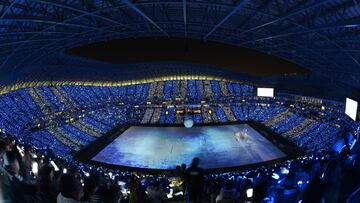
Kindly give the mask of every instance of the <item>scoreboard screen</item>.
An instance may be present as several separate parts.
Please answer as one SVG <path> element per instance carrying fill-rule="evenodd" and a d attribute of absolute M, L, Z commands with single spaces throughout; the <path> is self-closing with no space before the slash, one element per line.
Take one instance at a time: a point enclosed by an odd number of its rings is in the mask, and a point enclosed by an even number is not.
<path fill-rule="evenodd" d="M 257 88 L 257 96 L 262 97 L 274 97 L 274 88 Z"/>

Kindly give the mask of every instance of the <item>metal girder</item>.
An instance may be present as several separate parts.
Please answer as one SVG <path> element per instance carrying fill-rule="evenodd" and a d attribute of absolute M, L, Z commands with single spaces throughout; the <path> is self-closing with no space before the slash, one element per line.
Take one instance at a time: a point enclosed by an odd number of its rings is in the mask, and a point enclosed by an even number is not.
<path fill-rule="evenodd" d="M 39 51 L 45 50 L 47 47 L 51 47 L 55 45 L 56 45 L 57 42 L 66 40 L 70 39 L 74 39 L 74 37 L 78 36 L 82 36 L 88 33 L 89 33 L 89 31 L 85 31 L 83 32 L 74 34 L 74 35 L 69 36 L 65 38 L 59 38 L 53 41 L 56 41 L 53 43 L 48 44 L 43 47 L 40 48 Z M 111 28 L 114 26 L 109 26 L 106 28 Z M 133 32 L 132 32 L 128 34 L 133 34 Z M 42 54 L 41 57 L 38 58 L 44 57 L 43 56 Z M 125 33 L 120 33 L 123 34 L 127 34 Z M 35 59 L 38 60 L 38 59 L 39 58 Z"/>
<path fill-rule="evenodd" d="M 205 40 L 226 21 L 236 13 L 240 11 L 249 1 L 250 0 L 241 0 L 241 2 L 233 8 L 233 10 L 229 13 L 217 24 L 203 37 L 203 40 Z"/>
<path fill-rule="evenodd" d="M 350 59 L 358 65 L 360 65 L 358 60 L 355 58 L 348 52 L 341 47 L 336 41 L 332 41 L 326 36 L 322 34 L 318 33 L 318 31 L 322 31 L 331 29 L 348 28 L 352 28 L 359 27 L 360 25 L 359 21 L 354 21 L 353 23 L 347 22 L 346 21 L 341 23 L 337 22 L 337 23 L 331 25 L 317 26 L 310 28 L 304 26 L 300 26 L 301 28 L 305 28 L 303 30 L 275 35 L 272 35 L 268 37 L 263 38 L 259 38 L 249 41 L 247 41 L 241 44 L 248 43 L 252 43 L 260 41 L 276 39 L 277 38 L 290 37 L 288 36 L 297 35 L 310 33 L 314 33 L 320 36 L 331 43 L 338 48 L 338 51 L 344 52 Z"/>
<path fill-rule="evenodd" d="M 19 32 L 21 31 L 17 31 L 13 32 L 7 32 L 1 33 L 0 31 L 0 36 L 3 36 L 16 35 L 16 36 L 28 34 L 37 34 L 41 31 L 27 31 Z M 42 32 L 42 34 L 62 34 L 64 35 L 73 34 L 72 32 L 68 32 L 52 31 L 48 31 L 46 32 Z"/>
<path fill-rule="evenodd" d="M 183 7 L 183 17 L 185 27 L 187 23 L 187 13 L 186 6 L 187 8 L 186 4 L 186 0 L 183 0 L 182 9 Z"/>
<path fill-rule="evenodd" d="M 135 5 L 128 0 L 123 0 L 123 2 L 136 12 L 143 17 L 152 24 L 164 34 L 168 37 L 170 37 L 166 31 L 164 30 L 156 23 L 150 18 L 142 11 Z"/>
<path fill-rule="evenodd" d="M 297 10 L 287 14 L 283 16 L 267 22 L 256 26 L 240 32 L 241 33 L 235 34 L 238 35 L 238 36 L 248 32 L 256 30 L 260 28 L 268 26 L 272 24 L 280 22 L 288 19 L 294 16 L 304 12 L 308 10 L 316 8 L 321 6 L 330 2 L 332 0 L 321 0 L 323 1 L 319 1 L 311 5 Z"/>
<path fill-rule="evenodd" d="M 0 19 L 3 19 L 5 15 L 9 12 L 9 9 L 10 11 L 12 7 L 16 4 L 18 0 L 13 0 L 11 3 L 5 10 L 0 17 Z"/>
<path fill-rule="evenodd" d="M 88 4 L 74 1 L 36 0 L 19 1 L 15 0 L 4 6 L 5 12 L 1 14 L 0 29 L 0 53 L 2 60 L 1 69 L 16 67 L 20 64 L 34 63 L 52 53 L 58 52 L 72 46 L 86 43 L 109 39 L 150 36 L 184 37 L 184 32 L 186 37 L 216 41 L 243 46 L 268 53 L 320 71 L 335 71 L 347 67 L 360 74 L 359 64 L 360 37 L 356 34 L 360 28 L 360 9 L 353 3 L 343 0 L 332 1 L 328 0 L 275 1 L 252 1 L 250 5 L 248 0 L 238 1 L 235 7 L 233 1 L 158 0 L 154 1 L 148 0 L 144 1 L 120 0 L 98 2 L 89 7 Z M 239 14 L 239 18 L 234 18 L 235 14 Z M 25 57 L 18 57 L 26 52 Z M 218 19 L 214 24 L 213 19 Z M 31 46 L 35 51 L 31 52 Z"/>
<path fill-rule="evenodd" d="M 285 44 L 292 45 L 298 48 L 299 49 L 303 49 L 304 51 L 302 52 L 306 53 L 310 53 L 315 56 L 317 56 L 317 60 L 319 60 L 319 58 L 323 58 L 324 61 L 328 61 L 328 63 L 336 63 L 334 62 L 315 52 L 315 51 L 308 48 L 290 41 L 282 40 L 284 43 Z M 53 43 L 47 44 L 46 47 L 52 48 L 54 46 L 59 42 L 72 39 L 73 36 L 69 36 L 69 37 L 62 39 L 58 39 Z M 36 61 L 45 56 L 45 55 L 42 54 L 40 57 L 34 59 L 35 58 L 31 56 L 28 57 L 33 59 Z M 197 26 L 201 27 L 202 24 L 188 24 L 191 26 Z M 86 34 L 86 32 L 82 32 L 84 33 L 78 33 L 77 36 L 82 36 Z M 45 47 L 44 48 L 37 49 L 40 50 L 40 51 L 45 49 Z M 183 24 L 181 23 L 183 22 L 178 22 L 179 25 Z M 217 41 L 221 41 L 221 36 L 219 36 L 220 39 Z M 334 64 L 335 66 L 339 66 L 338 64 Z M 201 32 L 197 32 L 200 34 L 201 34 Z M 191 34 L 190 32 L 189 34 Z M 249 48 L 251 48 L 250 46 Z M 34 54 L 36 54 L 35 52 Z"/>
<path fill-rule="evenodd" d="M 69 6 L 67 5 L 54 2 L 47 1 L 41 0 L 30 0 L 32 1 L 50 5 L 66 9 L 74 11 L 79 13 L 86 14 L 86 16 L 91 16 L 110 22 L 116 24 L 121 25 L 128 28 L 132 28 L 130 26 L 117 21 L 103 16 L 99 15 L 95 13 L 86 11 L 84 10 L 78 9 L 72 6 Z"/>
<path fill-rule="evenodd" d="M 103 29 L 100 27 L 95 27 L 90 25 L 82 24 L 68 23 L 64 21 L 57 21 L 46 19 L 34 19 L 23 17 L 25 18 L 18 18 L 2 19 L 3 22 L 23 22 L 38 23 L 51 24 L 57 26 L 59 25 L 60 26 L 77 27 L 86 29 L 101 30 Z M 37 32 L 40 33 L 42 32 Z"/>
<path fill-rule="evenodd" d="M 9 46 L 18 44 L 29 43 L 40 42 L 51 41 L 55 41 L 58 39 L 54 38 L 49 38 L 45 39 L 37 39 L 29 40 L 15 41 L 11 42 L 3 43 L 0 44 L 0 47 Z"/>
<path fill-rule="evenodd" d="M 99 10 L 91 12 L 90 12 L 67 19 L 61 22 L 55 23 L 53 23 L 53 25 L 48 27 L 44 29 L 38 33 L 29 38 L 29 40 L 33 39 L 40 35 L 41 33 L 49 30 L 60 24 L 65 25 L 70 25 L 65 22 L 70 21 L 81 18 L 84 16 L 88 15 L 92 13 L 99 12 Z M 0 67 L 0 71 L 8 61 L 16 51 L 20 48 L 21 48 L 21 43 L 20 46 L 16 47 L 12 52 L 12 53 L 8 55 L 4 61 L 2 63 Z M 52 21 L 43 20 L 43 22 L 50 22 Z M 117 7 L 115 6 L 110 8 L 113 9 Z M 105 29 L 102 28 L 99 28 L 101 31 Z M 104 10 L 106 9 L 102 9 L 100 10 Z M 107 7 L 106 11 L 108 9 Z M 74 24 L 70 24 L 72 25 Z"/>
<path fill-rule="evenodd" d="M 184 26 L 185 38 L 187 35 L 187 9 L 186 0 L 182 0 L 182 6 L 183 16 Z"/>
<path fill-rule="evenodd" d="M 297 21 L 298 24 L 304 24 L 304 23 L 308 26 L 310 26 L 310 21 L 313 25 L 316 24 L 320 24 L 317 22 L 322 21 L 326 22 L 326 24 L 331 22 L 327 22 L 325 21 L 329 21 L 325 19 L 336 18 L 335 16 L 339 16 L 341 14 L 336 14 L 339 13 L 339 10 L 347 11 L 345 10 L 352 8 L 351 5 L 354 4 L 354 1 L 344 1 L 346 2 L 341 2 L 341 4 L 335 7 L 331 7 L 325 10 L 324 6 L 320 9 L 316 9 L 318 10 L 314 13 L 310 13 L 308 18 L 304 18 L 300 19 L 302 21 Z M 293 26 L 289 26 L 289 27 L 284 28 L 281 30 L 285 31 L 289 29 L 293 28 Z M 342 13 L 340 18 L 344 18 L 346 12 L 341 12 Z"/>
<path fill-rule="evenodd" d="M 341 29 L 341 28 L 345 29 L 347 28 L 348 29 L 353 28 L 360 27 L 360 21 L 346 22 L 347 21 L 343 22 L 338 22 L 333 24 L 321 25 L 315 26 L 306 30 L 302 29 L 303 30 L 294 31 L 285 33 L 281 33 L 276 35 L 272 35 L 268 37 L 264 38 L 260 38 L 256 39 L 246 42 L 247 43 L 251 43 L 253 42 L 266 40 L 279 38 L 286 37 L 294 35 L 300 35 L 310 33 L 317 31 L 321 31 L 335 29 Z"/>
<path fill-rule="evenodd" d="M 319 31 L 324 28 L 322 28 L 312 29 L 305 26 L 297 23 L 291 22 L 292 24 L 305 30 L 304 32 L 294 32 L 293 34 L 311 33 L 315 33 L 316 34 L 325 40 L 330 42 L 336 46 L 339 50 L 340 52 L 344 52 L 350 59 L 358 65 L 360 65 L 357 59 L 355 58 L 349 53 L 344 50 L 343 50 L 341 46 L 335 42 L 333 42 L 325 35 L 321 33 L 317 32 L 318 31 Z M 349 25 L 345 25 L 345 27 L 348 27 L 355 26 L 358 21 L 357 21 L 353 23 L 355 24 Z M 285 33 L 281 35 L 281 37 L 285 37 L 289 34 L 292 35 L 289 33 Z M 261 39 L 257 40 L 256 38 L 256 40 L 251 40 L 250 42 L 262 41 L 261 40 Z M 268 40 L 268 38 L 262 38 L 263 41 L 264 40 Z M 256 12 L 259 14 L 264 15 L 260 12 Z M 243 33 L 246 32 L 248 31 L 243 31 Z M 272 35 L 269 39 L 273 37 Z M 323 2 L 318 2 L 321 3 L 325 3 Z M 316 4 L 317 6 L 320 4 Z M 309 7 L 306 8 L 309 9 Z M 268 16 L 271 17 L 273 16 Z M 340 28 L 342 27 L 341 25 Z M 297 13 L 296 11 L 295 13 Z M 266 13 L 265 15 L 267 15 Z M 292 15 L 291 13 L 290 15 Z M 287 16 L 289 16 L 288 14 Z M 274 18 L 276 18 L 275 16 Z"/>

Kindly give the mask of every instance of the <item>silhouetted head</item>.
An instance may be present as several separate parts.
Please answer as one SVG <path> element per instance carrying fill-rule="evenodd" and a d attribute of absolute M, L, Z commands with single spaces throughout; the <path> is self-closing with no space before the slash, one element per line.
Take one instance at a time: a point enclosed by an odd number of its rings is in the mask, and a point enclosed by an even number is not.
<path fill-rule="evenodd" d="M 84 189 L 83 189 L 85 194 L 88 195 L 95 193 L 96 189 L 96 181 L 92 178 L 87 178 L 86 180 L 85 178 L 84 185 Z"/>
<path fill-rule="evenodd" d="M 183 169 L 185 171 L 187 167 L 185 163 L 181 164 L 182 171 Z"/>
<path fill-rule="evenodd" d="M 200 162 L 200 159 L 198 157 L 194 157 L 196 158 L 193 158 L 191 165 L 193 167 L 198 167 Z"/>
<path fill-rule="evenodd" d="M 234 182 L 231 180 L 227 180 L 225 185 L 225 189 L 228 190 L 234 189 L 233 188 Z"/>
<path fill-rule="evenodd" d="M 82 195 L 82 188 L 80 183 L 73 174 L 63 174 L 60 179 L 60 186 L 59 188 L 61 193 L 64 197 L 73 199 L 78 200 L 79 200 Z"/>
<path fill-rule="evenodd" d="M 54 174 L 54 168 L 48 165 L 46 165 L 42 166 L 39 170 L 38 176 L 41 180 L 46 181 L 44 180 L 48 181 L 52 181 Z"/>

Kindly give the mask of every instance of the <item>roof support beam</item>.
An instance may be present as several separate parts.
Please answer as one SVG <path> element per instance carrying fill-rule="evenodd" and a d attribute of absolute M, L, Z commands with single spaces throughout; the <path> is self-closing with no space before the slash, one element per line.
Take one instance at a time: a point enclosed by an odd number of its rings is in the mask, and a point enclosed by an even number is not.
<path fill-rule="evenodd" d="M 235 35 L 237 35 L 238 36 L 248 32 L 253 31 L 266 26 L 279 22 L 286 20 L 292 17 L 308 10 L 316 8 L 321 6 L 331 1 L 332 0 L 321 0 L 323 1 L 319 1 L 311 5 L 300 9 L 283 16 L 275 19 L 273 20 L 262 24 L 251 28 L 243 31 Z"/>
<path fill-rule="evenodd" d="M 308 33 L 315 33 L 313 32 L 328 30 L 345 28 L 349 29 L 350 28 L 354 28 L 360 27 L 360 25 L 359 21 L 348 21 L 343 22 L 338 22 L 333 24 L 323 25 L 324 26 L 319 25 L 315 26 L 317 27 L 307 28 L 304 30 L 295 31 L 291 32 L 283 33 L 263 38 L 259 38 L 249 41 L 243 43 L 250 43 L 265 40 L 267 40 L 279 38 L 286 37 L 294 35 L 298 35 L 300 34 L 302 35 Z"/>
<path fill-rule="evenodd" d="M 75 27 L 87 29 L 98 30 L 104 30 L 100 27 L 98 27 L 82 24 L 68 23 L 65 21 L 57 21 L 46 19 L 31 19 L 30 17 L 26 18 L 25 17 L 23 18 L 16 18 L 2 19 L 3 22 L 27 22 L 36 23 L 51 24 L 54 26 L 60 25 L 61 26 L 71 27 Z M 42 33 L 41 31 L 37 33 Z M 47 30 L 49 30 L 48 28 Z"/>
<path fill-rule="evenodd" d="M 34 63 L 43 57 L 47 55 L 49 55 L 56 52 L 57 51 L 67 46 L 65 46 L 61 48 L 53 49 L 50 47 L 58 47 L 55 45 L 62 41 L 65 41 L 61 44 L 66 44 L 70 42 L 71 46 L 72 46 L 77 43 L 74 41 L 78 39 L 73 36 L 69 36 L 69 37 L 58 39 L 59 40 L 52 43 L 48 43 L 46 46 L 37 49 L 38 52 L 43 51 L 45 52 L 36 58 L 36 54 L 37 55 L 34 51 L 34 56 L 30 55 L 29 56 L 24 58 L 21 63 L 23 63 L 29 60 L 33 60 L 29 63 L 32 64 Z M 287 44 L 291 45 L 296 46 L 298 50 L 303 50 L 305 54 L 306 53 L 311 53 L 312 56 L 316 56 L 318 60 L 322 63 L 327 63 L 332 64 L 336 67 L 339 67 L 339 65 L 325 57 L 321 55 L 313 50 L 309 49 L 309 48 L 299 44 L 297 44 L 293 42 L 281 39 L 280 39 L 282 44 Z M 88 31 L 85 32 L 76 34 L 76 36 L 84 36 Z M 195 24 L 191 23 L 188 25 L 197 26 L 202 26 L 205 24 Z M 302 58 L 303 61 L 309 61 L 305 58 L 304 58 L 300 53 L 298 57 Z M 47 50 L 45 49 L 50 48 L 51 48 L 50 54 Z M 178 22 L 179 25 L 183 23 L 184 22 Z M 269 35 L 261 34 L 265 37 Z M 314 63 L 316 63 L 312 60 L 308 60 Z M 320 67 L 319 63 L 316 67 Z M 197 33 L 200 35 L 201 33 L 202 32 Z M 207 26 L 209 25 L 204 25 Z"/>
<path fill-rule="evenodd" d="M 0 19 L 3 19 L 6 14 L 10 11 L 12 7 L 16 4 L 17 0 L 13 0 L 11 4 L 7 7 L 3 13 L 1 14 Z"/>
<path fill-rule="evenodd" d="M 236 13 L 240 11 L 249 1 L 250 0 L 242 0 L 231 12 L 216 25 L 213 28 L 213 29 L 208 32 L 203 38 L 203 40 L 205 40 L 215 31 L 226 21 Z"/>
<path fill-rule="evenodd" d="M 186 0 L 183 0 L 183 5 L 182 3 L 183 9 L 183 16 L 184 24 L 186 27 L 187 21 L 187 12 L 186 8 L 187 8 L 186 4 Z"/>
<path fill-rule="evenodd" d="M 92 13 L 94 13 L 105 10 L 107 10 L 110 8 L 103 8 L 105 9 L 101 9 L 91 12 L 90 12 L 86 14 L 77 15 L 77 16 L 67 19 L 58 23 L 56 23 L 42 30 L 38 33 L 30 37 L 29 40 L 33 39 L 40 35 L 44 32 L 49 30 L 55 27 L 61 23 L 63 24 L 61 25 L 65 25 L 64 23 L 77 19 L 81 18 L 88 15 Z M 8 60 L 12 57 L 15 52 L 21 48 L 22 44 L 20 44 L 20 45 L 13 49 L 13 50 L 6 58 L 1 64 L 0 69 L 1 69 L 7 64 Z M 123 6 L 121 5 L 119 6 L 112 7 L 109 9 L 113 9 Z M 106 29 L 104 28 L 94 28 L 92 29 L 104 30 Z M 113 31 L 109 30 L 111 32 L 115 32 L 117 31 Z M 75 33 L 74 36 L 78 34 L 76 33 Z M 9 20 L 11 20 L 10 18 Z"/>
<path fill-rule="evenodd" d="M 182 5 L 183 9 L 182 7 L 183 12 L 183 16 L 184 26 L 185 38 L 187 35 L 187 9 L 186 0 L 183 0 Z"/>
<path fill-rule="evenodd" d="M 43 4 L 47 4 L 53 6 L 54 6 L 65 9 L 71 10 L 79 13 L 86 14 L 86 16 L 92 16 L 109 22 L 124 26 L 129 28 L 129 26 L 125 24 L 119 22 L 115 20 L 111 19 L 110 18 L 99 15 L 93 12 L 89 12 L 84 10 L 78 9 L 72 6 L 69 6 L 67 5 L 54 2 L 47 1 L 41 0 L 33 0 L 31 1 L 38 2 Z"/>
<path fill-rule="evenodd" d="M 28 40 L 30 39 L 15 41 L 3 43 L 0 44 L 0 47 L 10 46 L 19 44 L 28 43 L 44 42 L 45 41 L 56 41 L 59 39 L 55 38 L 48 38 L 44 39 L 34 39 Z"/>
<path fill-rule="evenodd" d="M 131 2 L 128 0 L 123 0 L 123 4 L 124 2 L 125 4 L 136 12 L 143 17 L 152 24 L 159 30 L 168 37 L 169 37 L 168 33 L 164 30 L 155 22 L 150 18 L 142 11 L 135 5 Z"/>
<path fill-rule="evenodd" d="M 14 35 L 19 36 L 29 34 L 37 34 L 41 31 L 27 31 L 23 32 L 19 31 L 14 31 L 12 32 L 6 32 L 0 33 L 0 36 L 9 36 Z M 58 34 L 58 35 L 62 34 L 66 35 L 70 34 L 74 34 L 71 32 L 67 32 L 53 31 L 50 31 L 46 32 L 42 32 L 42 34 Z"/>

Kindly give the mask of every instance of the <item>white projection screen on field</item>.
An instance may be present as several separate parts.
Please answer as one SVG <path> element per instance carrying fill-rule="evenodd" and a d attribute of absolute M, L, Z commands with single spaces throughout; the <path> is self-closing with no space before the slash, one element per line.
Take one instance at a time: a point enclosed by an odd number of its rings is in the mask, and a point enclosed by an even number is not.
<path fill-rule="evenodd" d="M 358 102 L 353 100 L 349 98 L 346 98 L 346 102 L 345 113 L 354 120 L 356 120 L 357 110 L 358 106 Z"/>

